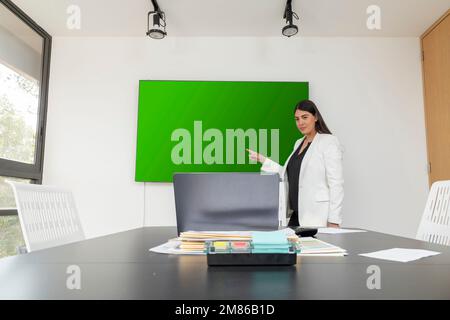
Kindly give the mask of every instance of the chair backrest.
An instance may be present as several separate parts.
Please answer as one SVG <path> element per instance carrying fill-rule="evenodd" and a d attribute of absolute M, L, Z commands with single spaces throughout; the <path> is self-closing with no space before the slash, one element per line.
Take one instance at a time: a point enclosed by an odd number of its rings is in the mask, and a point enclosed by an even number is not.
<path fill-rule="evenodd" d="M 85 236 L 80 222 L 71 191 L 56 187 L 31 184 L 27 184 L 7 181 L 12 186 L 14 193 L 20 222 L 27 250 L 29 252 L 74 242 L 84 240 Z"/>
<path fill-rule="evenodd" d="M 424 212 L 417 233 L 416 239 L 443 245 L 450 245 L 450 180 L 446 181 L 438 181 L 433 184 L 430 191 Z"/>

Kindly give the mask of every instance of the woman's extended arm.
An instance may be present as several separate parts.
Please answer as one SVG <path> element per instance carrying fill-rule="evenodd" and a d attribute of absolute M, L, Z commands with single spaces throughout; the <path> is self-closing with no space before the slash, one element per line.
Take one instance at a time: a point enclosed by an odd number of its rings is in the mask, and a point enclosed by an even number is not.
<path fill-rule="evenodd" d="M 262 163 L 261 171 L 269 173 L 277 173 L 281 176 L 283 169 L 283 167 L 276 162 L 252 150 L 248 149 L 246 149 L 248 150 L 250 159 Z"/>

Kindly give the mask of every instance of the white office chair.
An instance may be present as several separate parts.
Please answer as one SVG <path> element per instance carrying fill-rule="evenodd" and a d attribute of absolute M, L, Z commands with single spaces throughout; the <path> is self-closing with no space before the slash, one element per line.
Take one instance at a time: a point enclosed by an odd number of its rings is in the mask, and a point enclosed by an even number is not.
<path fill-rule="evenodd" d="M 424 212 L 417 232 L 416 239 L 443 245 L 450 245 L 450 180 L 446 181 L 438 181 L 432 184 Z"/>
<path fill-rule="evenodd" d="M 55 187 L 30 184 L 19 183 L 11 181 L 6 181 L 12 186 L 14 193 L 20 222 L 26 246 L 28 252 L 61 245 L 73 242 L 84 240 L 85 236 L 77 213 L 73 196 L 71 191 Z"/>

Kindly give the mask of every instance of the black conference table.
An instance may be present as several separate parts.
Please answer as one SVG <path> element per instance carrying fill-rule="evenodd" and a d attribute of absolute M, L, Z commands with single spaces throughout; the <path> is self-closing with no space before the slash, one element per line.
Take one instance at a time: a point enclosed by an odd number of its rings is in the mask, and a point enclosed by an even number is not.
<path fill-rule="evenodd" d="M 410 239 L 374 232 L 331 235 L 319 234 L 317 238 L 347 249 L 349 254 L 344 257 L 297 257 L 297 266 L 225 267 L 207 267 L 206 256 L 168 255 L 150 252 L 149 248 L 159 245 L 176 236 L 176 227 L 146 227 L 22 255 L 0 259 L 0 299 L 162 299 L 173 300 L 212 299 L 216 300 L 243 299 L 271 300 L 284 299 L 450 299 L 450 248 Z M 435 250 L 443 254 L 407 263 L 401 263 L 361 257 L 357 254 L 396 247 Z M 81 274 L 81 289 L 69 290 L 66 283 L 71 274 L 67 272 L 70 265 L 80 266 Z M 367 268 L 374 265 L 380 268 L 380 289 L 368 289 L 367 282 L 371 274 Z"/>

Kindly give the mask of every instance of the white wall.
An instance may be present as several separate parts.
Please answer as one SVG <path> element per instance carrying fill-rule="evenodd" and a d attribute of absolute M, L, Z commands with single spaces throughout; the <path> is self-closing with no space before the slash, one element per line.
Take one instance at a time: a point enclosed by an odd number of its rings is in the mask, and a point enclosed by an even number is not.
<path fill-rule="evenodd" d="M 74 190 L 82 221 L 89 237 L 135 228 L 145 225 L 176 225 L 172 184 L 140 183 L 134 181 L 138 88 L 138 80 L 143 79 L 237 80 L 309 81 L 310 85 L 310 97 L 316 102 L 333 133 L 337 135 L 344 146 L 345 183 L 344 226 L 353 226 L 410 237 L 414 237 L 427 196 L 426 154 L 419 39 L 413 38 L 169 38 L 159 41 L 142 38 L 63 38 L 55 37 L 53 50 L 44 175 L 44 183 L 66 185 Z"/>

